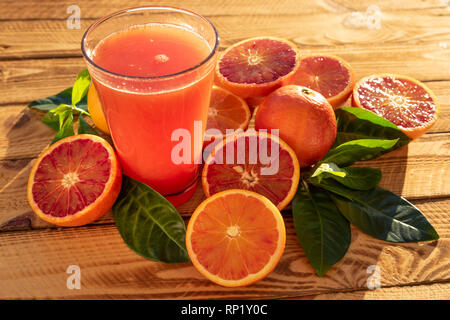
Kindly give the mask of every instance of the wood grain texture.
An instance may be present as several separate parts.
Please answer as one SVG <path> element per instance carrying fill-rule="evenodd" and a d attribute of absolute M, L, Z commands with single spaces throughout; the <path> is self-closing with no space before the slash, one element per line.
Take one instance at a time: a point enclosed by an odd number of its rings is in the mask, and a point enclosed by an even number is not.
<path fill-rule="evenodd" d="M 360 299 L 369 300 L 450 300 L 450 285 L 449 281 L 444 283 L 435 283 L 420 285 L 413 285 L 397 286 L 372 290 L 361 290 L 348 292 L 344 292 L 321 294 L 313 296 L 308 296 L 298 297 L 297 299 L 320 300 L 362 300 Z M 289 300 L 295 300 L 295 297 L 290 297 Z"/>
<path fill-rule="evenodd" d="M 283 212 L 288 232 L 286 250 L 277 268 L 264 280 L 246 288 L 229 289 L 217 286 L 203 278 L 190 264 L 168 265 L 145 260 L 128 249 L 121 239 L 113 223 L 111 212 L 92 224 L 77 228 L 59 228 L 42 221 L 31 211 L 26 199 L 26 187 L 29 171 L 35 158 L 50 142 L 55 133 L 40 122 L 41 113 L 30 110 L 25 106 L 32 100 L 52 95 L 72 85 L 77 73 L 85 68 L 80 49 L 80 40 L 86 28 L 99 17 L 127 6 L 143 5 L 141 0 L 128 0 L 125 5 L 122 0 L 76 1 L 30 0 L 24 1 L 2 0 L 0 7 L 0 299 L 31 298 L 54 298 L 75 299 L 84 298 L 217 299 L 226 298 L 383 299 L 450 299 L 450 293 L 450 44 L 450 5 L 442 0 L 376 1 L 383 13 L 381 30 L 349 29 L 342 24 L 343 18 L 354 10 L 365 11 L 374 0 L 319 0 L 315 1 L 231 0 L 226 1 L 168 0 L 164 4 L 186 8 L 207 16 L 216 26 L 221 36 L 221 49 L 242 39 L 262 35 L 277 36 L 293 40 L 303 53 L 330 53 L 340 55 L 354 67 L 357 78 L 370 74 L 385 72 L 405 74 L 426 82 L 436 94 L 441 104 L 439 119 L 429 133 L 405 147 L 373 161 L 357 164 L 380 168 L 383 172 L 381 186 L 407 198 L 421 210 L 440 234 L 440 241 L 414 244 L 391 244 L 373 239 L 352 227 L 352 242 L 347 255 L 322 278 L 316 277 L 295 235 L 289 208 Z M 68 290 L 66 286 L 66 268 L 73 264 L 81 266 L 82 290 Z M 74 4 L 81 7 L 81 30 L 71 30 L 66 27 L 67 7 Z M 380 267 L 382 289 L 367 290 L 367 267 L 375 264 Z M 199 187 L 192 200 L 178 208 L 185 221 L 205 196 Z"/>
<path fill-rule="evenodd" d="M 255 15 L 272 14 L 285 15 L 289 14 L 304 15 L 321 12 L 336 13 L 355 11 L 364 11 L 370 5 L 374 4 L 374 0 L 361 0 L 357 1 L 347 0 L 324 0 L 308 1 L 307 5 L 303 5 L 297 0 L 274 1 L 270 0 L 247 1 L 237 0 L 218 0 L 214 1 L 194 0 L 181 1 L 177 0 L 166 0 L 162 3 L 157 1 L 147 1 L 143 4 L 142 0 L 127 0 L 125 5 L 123 0 L 98 0 L 94 1 L 77 1 L 76 4 L 80 7 L 83 18 L 95 18 L 129 7 L 147 5 L 161 5 L 181 7 L 206 15 L 214 16 L 221 15 Z M 57 20 L 64 19 L 69 15 L 66 11 L 69 6 L 75 3 L 70 0 L 27 0 L 23 3 L 12 0 L 3 0 L 0 4 L 0 20 L 32 20 L 53 19 Z M 402 0 L 398 1 L 384 0 L 377 0 L 376 4 L 384 11 L 437 9 L 444 10 L 448 6 L 440 0 Z"/>
<path fill-rule="evenodd" d="M 425 204 L 435 209 L 426 211 L 428 216 L 441 236 L 441 240 L 424 243 L 394 245 L 374 239 L 352 228 L 352 241 L 347 255 L 322 278 L 317 277 L 298 243 L 294 230 L 291 217 L 285 217 L 287 232 L 286 248 L 281 260 L 275 270 L 265 279 L 249 287 L 237 288 L 224 288 L 212 283 L 201 276 L 190 263 L 168 265 L 145 260 L 127 248 L 113 225 L 107 225 L 35 231 L 20 231 L 0 233 L 0 299 L 15 298 L 142 298 L 159 299 L 163 298 L 186 299 L 241 298 L 283 298 L 314 295 L 345 290 L 365 289 L 368 277 L 367 269 L 371 264 L 380 266 L 381 286 L 393 286 L 415 283 L 450 280 L 450 217 L 441 210 L 448 210 L 449 200 L 438 200 Z M 66 281 L 68 276 L 65 272 L 69 265 L 77 265 L 82 269 L 81 290 L 67 290 Z"/>
<path fill-rule="evenodd" d="M 376 73 L 392 73 L 405 74 L 426 82 L 429 87 L 436 93 L 444 111 L 444 119 L 450 109 L 450 103 L 448 98 L 450 94 L 449 77 L 450 63 L 450 49 L 438 49 L 438 44 L 431 44 L 427 46 L 398 46 L 373 49 L 369 47 L 353 49 L 348 48 L 342 49 L 319 49 L 304 51 L 306 53 L 333 53 L 341 56 L 349 62 L 354 68 L 357 78 Z M 65 58 L 63 59 L 39 59 L 4 61 L 0 61 L 0 105 L 24 103 L 28 103 L 33 100 L 53 95 L 71 86 L 77 74 L 87 66 L 82 58 Z M 440 127 L 448 129 L 448 122 L 439 122 Z M 409 55 L 407 63 L 401 55 Z"/>
<path fill-rule="evenodd" d="M 216 27 L 221 37 L 220 47 L 223 48 L 243 39 L 258 36 L 276 36 L 290 39 L 298 45 L 302 52 L 307 53 L 318 50 L 326 51 L 331 50 L 336 54 L 358 55 L 366 61 L 365 55 L 377 54 L 381 57 L 392 58 L 394 63 L 405 62 L 404 55 L 399 56 L 398 51 L 403 50 L 414 59 L 421 59 L 425 63 L 434 57 L 437 58 L 431 71 L 438 72 L 440 68 L 436 68 L 437 61 L 448 67 L 450 44 L 450 27 L 448 23 L 450 12 L 444 9 L 419 11 L 414 14 L 414 23 L 405 28 L 412 18 L 410 9 L 405 11 L 384 12 L 382 28 L 373 30 L 347 28 L 341 23 L 348 12 L 331 14 L 323 11 L 313 14 L 275 14 L 270 11 L 266 14 L 232 15 L 221 15 L 209 17 Z M 81 56 L 80 44 L 83 33 L 96 19 L 82 18 L 80 29 L 67 29 L 66 20 L 0 21 L 0 60 L 10 59 L 66 57 Z M 431 79 L 442 79 L 442 72 L 439 77 Z M 241 27 L 244 19 L 245 27 Z M 423 65 L 424 71 L 428 65 Z M 434 27 L 440 25 L 439 29 Z"/>

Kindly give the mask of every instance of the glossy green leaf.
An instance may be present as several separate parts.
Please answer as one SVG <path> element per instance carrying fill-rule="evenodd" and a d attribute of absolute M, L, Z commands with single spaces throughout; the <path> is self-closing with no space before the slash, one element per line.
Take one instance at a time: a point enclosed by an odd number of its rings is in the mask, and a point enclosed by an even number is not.
<path fill-rule="evenodd" d="M 121 192 L 113 207 L 114 220 L 121 236 L 128 247 L 138 254 L 150 260 L 171 263 L 187 262 L 189 259 L 185 245 L 186 227 L 182 218 L 173 205 L 161 195 L 146 185 L 133 179 L 124 176 Z"/>
<path fill-rule="evenodd" d="M 63 121 L 59 130 L 55 137 L 51 143 L 52 144 L 66 137 L 75 135 L 74 134 L 73 125 L 73 113 L 69 111 L 65 112 L 66 117 Z M 60 114 L 59 116 L 61 120 L 62 119 L 62 115 Z"/>
<path fill-rule="evenodd" d="M 83 97 L 80 102 L 79 101 L 76 106 L 79 110 L 80 109 L 84 111 L 84 114 L 89 115 L 87 101 L 87 95 Z"/>
<path fill-rule="evenodd" d="M 84 120 L 82 115 L 80 115 L 78 119 L 78 134 L 89 134 L 98 135 L 96 131 Z"/>
<path fill-rule="evenodd" d="M 410 143 L 410 139 L 393 123 L 385 119 L 366 109 L 348 107 L 338 109 L 335 111 L 337 120 L 337 135 L 334 146 L 353 140 L 368 139 L 398 140 L 397 144 L 389 150 L 382 151 L 383 154 Z"/>
<path fill-rule="evenodd" d="M 350 189 L 330 179 L 324 179 L 316 185 L 331 192 L 331 196 L 339 210 L 352 224 L 362 231 L 378 239 L 393 242 L 411 242 L 437 240 L 439 237 L 436 231 L 419 209 L 402 197 L 400 197 L 389 191 L 377 187 L 373 189 L 365 191 L 358 191 Z"/>
<path fill-rule="evenodd" d="M 60 116 L 57 114 L 51 112 L 47 112 L 41 119 L 42 122 L 44 123 L 52 129 L 56 131 L 59 131 L 60 127 Z"/>
<path fill-rule="evenodd" d="M 31 102 L 28 106 L 28 107 L 39 110 L 46 111 L 53 109 L 61 105 L 62 104 L 70 105 L 72 100 L 72 88 L 68 88 L 53 96 L 48 97 L 43 99 L 38 99 Z"/>
<path fill-rule="evenodd" d="M 315 171 L 309 179 L 308 181 L 316 180 L 320 183 L 321 179 L 333 179 L 346 186 L 352 189 L 359 190 L 368 190 L 377 186 L 382 176 L 381 170 L 373 168 L 363 167 L 351 167 L 341 168 L 333 163 L 322 163 Z"/>
<path fill-rule="evenodd" d="M 339 145 L 328 152 L 320 162 L 322 163 L 326 162 L 330 163 L 331 162 L 343 167 L 351 165 L 358 161 L 365 161 L 373 159 L 390 150 L 396 145 L 398 139 L 394 140 L 363 139 L 359 140 L 352 140 Z"/>
<path fill-rule="evenodd" d="M 293 201 L 292 206 L 295 229 L 300 243 L 306 255 L 316 271 L 317 275 L 322 276 L 335 264 L 344 256 L 349 247 L 351 239 L 351 233 L 349 223 L 339 212 L 337 208 L 329 196 L 326 192 L 317 188 L 303 184 L 297 193 Z"/>
<path fill-rule="evenodd" d="M 76 80 L 75 80 L 72 91 L 71 104 L 75 106 L 76 105 L 82 100 L 82 98 L 86 96 L 88 92 L 91 79 L 90 75 L 87 69 L 85 69 L 79 73 Z"/>

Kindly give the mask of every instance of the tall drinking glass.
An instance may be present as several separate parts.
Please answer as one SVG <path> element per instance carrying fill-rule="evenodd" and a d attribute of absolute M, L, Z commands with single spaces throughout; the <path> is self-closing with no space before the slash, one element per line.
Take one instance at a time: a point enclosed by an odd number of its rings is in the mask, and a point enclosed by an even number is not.
<path fill-rule="evenodd" d="M 124 174 L 149 185 L 177 205 L 189 199 L 195 189 L 201 155 L 201 146 L 207 119 L 219 38 L 215 27 L 204 17 L 186 10 L 169 7 L 150 6 L 122 10 L 102 18 L 89 27 L 82 39 L 82 51 L 102 106 Z M 180 148 L 181 143 L 186 148 Z"/>

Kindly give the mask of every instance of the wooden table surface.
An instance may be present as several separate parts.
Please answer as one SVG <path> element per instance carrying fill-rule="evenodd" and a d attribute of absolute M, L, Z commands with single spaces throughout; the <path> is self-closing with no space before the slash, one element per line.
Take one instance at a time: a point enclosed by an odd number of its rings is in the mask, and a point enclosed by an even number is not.
<path fill-rule="evenodd" d="M 169 265 L 145 260 L 127 248 L 116 229 L 110 212 L 94 224 L 75 228 L 57 228 L 45 223 L 35 216 L 26 200 L 26 186 L 30 168 L 36 157 L 50 142 L 55 133 L 39 121 L 42 114 L 27 109 L 27 104 L 34 99 L 47 97 L 71 86 L 78 72 L 85 68 L 80 49 L 80 40 L 87 27 L 101 16 L 124 7 L 147 4 L 151 1 L 89 0 L 66 1 L 38 0 L 19 1 L 1 0 L 0 5 L 0 299 L 108 299 L 112 298 L 177 299 L 262 299 L 266 298 L 363 299 L 450 299 L 450 1 L 327 0 L 315 1 L 283 0 L 229 0 L 225 1 L 171 0 L 158 3 L 186 8 L 206 16 L 216 25 L 221 38 L 221 50 L 234 42 L 255 36 L 277 36 L 289 39 L 297 44 L 303 53 L 333 53 L 341 56 L 354 67 L 357 78 L 374 73 L 389 72 L 409 75 L 425 82 L 436 93 L 441 105 L 439 119 L 427 134 L 403 148 L 365 164 L 383 170 L 381 186 L 405 197 L 420 208 L 441 236 L 439 241 L 408 244 L 394 244 L 376 240 L 352 228 L 352 242 L 346 256 L 322 278 L 316 276 L 296 238 L 290 210 L 283 212 L 287 229 L 286 250 L 276 269 L 265 279 L 251 286 L 242 288 L 222 288 L 203 278 L 190 263 Z M 344 26 L 343 19 L 353 11 L 365 11 L 370 4 L 377 4 L 383 13 L 381 29 L 354 29 Z M 81 29 L 67 29 L 67 8 L 74 3 L 81 8 Z M 81 289 L 67 289 L 67 267 L 75 264 L 81 269 Z M 380 271 L 381 289 L 371 290 L 366 286 L 370 274 L 366 268 L 376 264 Z M 190 214 L 203 198 L 202 190 L 198 190 L 193 200 L 178 209 L 187 220 Z"/>

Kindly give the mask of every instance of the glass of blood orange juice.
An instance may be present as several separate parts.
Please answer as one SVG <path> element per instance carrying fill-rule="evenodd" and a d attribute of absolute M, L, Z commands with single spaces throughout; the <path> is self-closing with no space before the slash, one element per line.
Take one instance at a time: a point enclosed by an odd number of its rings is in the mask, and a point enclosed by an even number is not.
<path fill-rule="evenodd" d="M 89 27 L 82 38 L 82 51 L 102 106 L 124 174 L 148 185 L 169 199 L 175 205 L 179 205 L 189 199 L 195 190 L 201 156 L 201 146 L 207 118 L 219 38 L 216 30 L 212 23 L 202 16 L 186 10 L 176 8 L 151 6 L 125 9 L 102 18 Z M 182 142 L 190 147 L 182 150 L 184 161 L 174 160 L 173 149 Z M 184 137 L 174 135 L 174 132 L 185 133 Z M 202 133 L 198 133 L 200 124 Z"/>

